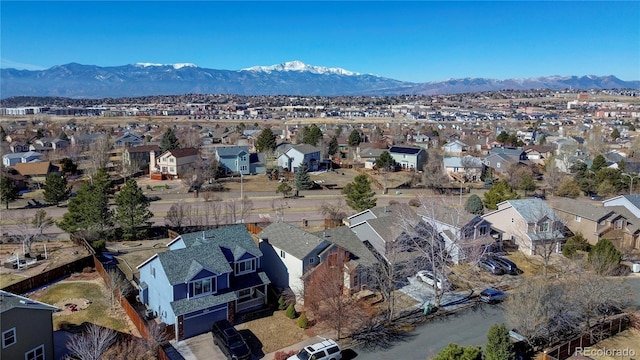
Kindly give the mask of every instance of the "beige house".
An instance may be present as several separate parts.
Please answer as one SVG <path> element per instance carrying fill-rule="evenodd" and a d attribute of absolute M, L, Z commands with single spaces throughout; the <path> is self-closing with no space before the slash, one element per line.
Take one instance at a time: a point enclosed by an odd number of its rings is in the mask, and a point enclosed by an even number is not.
<path fill-rule="evenodd" d="M 155 153 L 153 150 L 149 152 L 150 160 L 149 164 L 151 177 L 155 174 L 162 174 L 164 177 L 176 179 L 182 176 L 187 169 L 199 160 L 199 150 L 195 148 L 185 148 L 179 149 L 168 150 L 156 158 Z"/>
<path fill-rule="evenodd" d="M 0 359 L 54 359 L 54 346 L 52 313 L 58 311 L 56 307 L 5 291 L 0 290 L 0 327 L 1 335 Z"/>
<path fill-rule="evenodd" d="M 553 251 L 560 253 L 566 238 L 566 228 L 561 218 L 541 199 L 534 198 L 530 199 L 518 199 L 508 200 L 498 204 L 498 209 L 482 216 L 487 220 L 497 229 L 503 233 L 503 242 L 517 246 L 518 250 L 528 255 L 540 254 L 545 252 L 552 247 Z"/>

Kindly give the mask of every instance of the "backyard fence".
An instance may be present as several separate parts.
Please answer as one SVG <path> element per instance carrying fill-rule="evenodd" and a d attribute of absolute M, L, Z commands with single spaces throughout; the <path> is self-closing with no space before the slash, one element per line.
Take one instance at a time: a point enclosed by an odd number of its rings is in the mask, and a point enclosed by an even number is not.
<path fill-rule="evenodd" d="M 2 288 L 5 291 L 17 294 L 25 294 L 43 286 L 47 285 L 72 274 L 80 272 L 85 268 L 94 266 L 93 255 L 87 256 L 38 274 Z"/>

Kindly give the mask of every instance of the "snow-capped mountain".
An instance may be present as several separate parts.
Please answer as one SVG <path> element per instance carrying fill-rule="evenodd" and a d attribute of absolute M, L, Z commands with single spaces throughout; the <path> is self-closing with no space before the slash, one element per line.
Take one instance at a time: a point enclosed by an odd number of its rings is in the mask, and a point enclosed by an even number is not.
<path fill-rule="evenodd" d="M 556 76 L 502 80 L 479 78 L 449 79 L 444 81 L 421 83 L 406 82 L 369 74 L 363 74 L 339 68 L 308 65 L 297 60 L 270 66 L 259 66 L 238 70 L 221 70 L 202 68 L 190 63 L 167 64 L 145 63 L 106 67 L 73 63 L 54 66 L 49 69 L 35 71 L 11 69 L 0 69 L 0 97 L 5 98 L 13 96 L 52 96 L 81 98 L 131 97 L 153 95 L 175 95 L 193 93 L 252 95 L 295 95 L 318 96 L 362 95 L 376 96 L 414 94 L 424 94 L 428 95 L 485 91 L 505 89 L 523 90 L 528 89 L 585 89 L 640 88 L 640 81 L 624 81 L 612 76 Z"/>
<path fill-rule="evenodd" d="M 349 76 L 360 75 L 360 73 L 354 72 L 340 68 L 332 68 L 308 65 L 300 61 L 297 60 L 283 63 L 269 66 L 256 66 L 239 70 L 242 71 L 263 72 L 270 73 L 274 71 L 293 71 L 308 72 L 318 74 L 336 74 Z"/>

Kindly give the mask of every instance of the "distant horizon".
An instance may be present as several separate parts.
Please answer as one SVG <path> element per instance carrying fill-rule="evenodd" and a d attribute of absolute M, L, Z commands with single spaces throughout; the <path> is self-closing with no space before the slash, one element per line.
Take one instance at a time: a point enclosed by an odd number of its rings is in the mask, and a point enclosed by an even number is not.
<path fill-rule="evenodd" d="M 527 77 L 494 78 L 479 76 L 457 77 L 442 79 L 430 80 L 421 82 L 401 80 L 418 84 L 423 83 L 431 83 L 444 82 L 449 80 L 470 79 L 484 79 L 504 81 L 505 80 L 523 80 L 540 78 L 567 77 L 589 77 L 587 76 L 604 77 L 612 76 L 624 81 L 632 82 L 635 81 L 640 81 L 640 78 L 636 79 L 625 79 L 615 74 L 550 74 L 546 75 L 538 75 Z M 49 70 L 57 66 L 63 66 L 71 64 L 78 64 L 83 66 L 116 67 L 131 65 L 154 66 L 171 66 L 192 65 L 199 68 L 215 70 L 238 71 L 246 70 L 249 68 L 235 69 L 230 69 L 212 68 L 200 66 L 192 62 L 178 62 L 170 64 L 169 63 L 141 62 L 126 64 L 104 66 L 97 64 L 85 64 L 73 61 L 68 63 L 54 65 L 48 68 L 40 69 L 24 69 L 8 67 L 0 67 L 0 69 L 6 70 L 10 69 L 24 71 L 40 71 Z M 309 66 L 332 68 L 337 68 L 364 75 L 370 75 L 397 80 L 384 75 L 367 73 L 360 72 L 356 69 L 349 69 L 338 66 L 319 64 L 312 64 L 299 60 L 288 60 L 280 63 L 267 65 L 265 64 L 254 65 L 253 67 L 266 67 L 283 64 L 289 62 L 296 61 L 300 61 Z"/>
<path fill-rule="evenodd" d="M 294 60 L 317 66 L 335 67 L 407 82 L 420 83 L 464 78 L 521 79 L 551 76 L 614 75 L 620 79 L 640 80 L 640 1 L 300 1 L 130 1 L 2 1 L 0 15 L 0 68 L 40 70 L 74 62 L 105 67 L 148 62 L 171 64 L 189 62 L 208 69 L 238 70 L 254 66 L 268 66 Z"/>

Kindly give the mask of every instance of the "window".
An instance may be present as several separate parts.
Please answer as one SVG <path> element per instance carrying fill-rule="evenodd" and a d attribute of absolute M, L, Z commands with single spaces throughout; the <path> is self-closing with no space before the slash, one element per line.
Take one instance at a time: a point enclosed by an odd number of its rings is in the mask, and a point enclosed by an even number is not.
<path fill-rule="evenodd" d="M 575 217 L 575 221 L 577 222 L 581 222 L 581 217 L 577 215 Z"/>
<path fill-rule="evenodd" d="M 481 236 L 485 236 L 487 233 L 487 227 L 485 226 L 481 226 L 479 229 L 479 235 Z"/>
<path fill-rule="evenodd" d="M 241 157 L 241 161 L 247 161 L 247 159 L 246 155 L 244 155 Z"/>
<path fill-rule="evenodd" d="M 175 173 L 175 167 L 171 166 L 173 167 L 169 167 L 169 172 L 173 173 L 174 171 Z"/>
<path fill-rule="evenodd" d="M 193 281 L 189 283 L 189 297 L 196 297 L 216 292 L 216 277 L 201 279 Z"/>
<path fill-rule="evenodd" d="M 31 350 L 26 353 L 25 354 L 25 360 L 43 360 L 45 359 L 44 350 L 44 345 L 41 345 Z"/>
<path fill-rule="evenodd" d="M 616 229 L 622 229 L 623 225 L 623 220 L 621 219 L 619 219 L 615 221 L 614 225 Z"/>
<path fill-rule="evenodd" d="M 541 232 L 548 232 L 549 230 L 549 223 L 547 222 L 543 222 L 545 223 L 540 223 L 538 226 L 538 231 Z"/>
<path fill-rule="evenodd" d="M 252 288 L 248 289 L 238 290 L 237 295 L 238 299 L 241 299 L 251 297 L 254 293 L 254 289 Z"/>
<path fill-rule="evenodd" d="M 155 278 L 155 267 L 151 266 L 150 268 L 150 272 L 151 276 Z"/>
<path fill-rule="evenodd" d="M 246 165 L 242 165 L 241 167 L 240 165 L 240 171 L 245 171 L 247 170 L 247 166 Z"/>
<path fill-rule="evenodd" d="M 500 168 L 501 167 L 501 163 L 499 162 L 497 162 L 496 165 L 497 168 Z"/>
<path fill-rule="evenodd" d="M 286 254 L 282 249 L 280 252 L 280 256 L 281 258 L 285 258 L 285 254 Z"/>
<path fill-rule="evenodd" d="M 327 349 L 327 351 L 329 355 L 334 354 L 340 352 L 340 350 L 337 346 L 335 347 L 331 347 Z"/>
<path fill-rule="evenodd" d="M 171 157 L 170 159 L 169 157 L 169 163 L 174 163 L 175 161 L 175 159 Z"/>
<path fill-rule="evenodd" d="M 309 263 L 312 264 L 316 261 L 315 260 L 313 257 L 309 259 Z"/>
<path fill-rule="evenodd" d="M 251 272 L 255 270 L 255 260 L 253 259 L 249 259 L 251 260 L 241 261 L 236 263 L 235 266 L 235 271 L 236 275 L 240 275 L 245 274 Z"/>
<path fill-rule="evenodd" d="M 12 328 L 2 333 L 2 348 L 6 348 L 16 343 L 16 332 L 15 328 Z"/>

